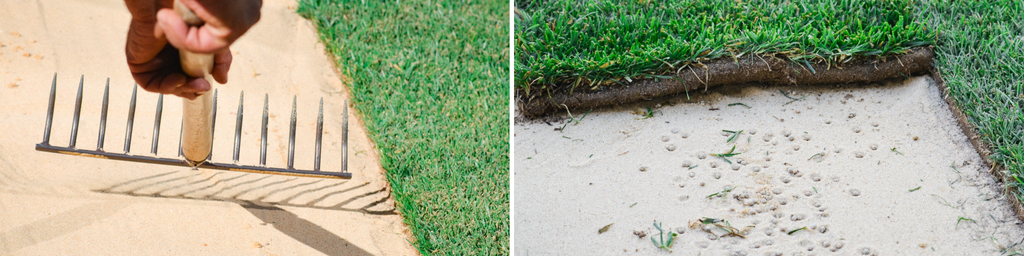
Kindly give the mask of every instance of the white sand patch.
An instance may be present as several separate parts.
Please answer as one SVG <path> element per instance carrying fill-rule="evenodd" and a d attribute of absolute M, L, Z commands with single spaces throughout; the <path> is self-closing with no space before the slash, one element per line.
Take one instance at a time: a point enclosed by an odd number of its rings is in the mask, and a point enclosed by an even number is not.
<path fill-rule="evenodd" d="M 929 255 L 995 255 L 1024 238 L 1021 223 L 1011 211 L 1001 188 L 958 127 L 933 80 L 918 76 L 903 83 L 827 88 L 771 87 L 731 87 L 686 101 L 684 97 L 671 99 L 647 120 L 636 114 L 648 103 L 592 112 L 579 123 L 567 125 L 563 131 L 556 131 L 563 123 L 521 123 L 515 125 L 516 251 L 521 255 L 631 254 L 652 255 L 663 253 L 649 239 L 659 234 L 652 223 L 663 223 L 666 232 L 680 233 L 672 249 L 675 255 Z M 726 235 L 725 228 L 697 222 L 704 217 L 727 221 L 744 237 Z M 729 152 L 733 146 L 738 154 L 725 160 L 708 154 Z M 790 96 L 803 99 L 793 102 L 778 91 L 783 88 Z M 730 143 L 731 134 L 722 130 L 743 131 Z M 600 228 L 613 223 L 606 233 L 598 234 Z"/>

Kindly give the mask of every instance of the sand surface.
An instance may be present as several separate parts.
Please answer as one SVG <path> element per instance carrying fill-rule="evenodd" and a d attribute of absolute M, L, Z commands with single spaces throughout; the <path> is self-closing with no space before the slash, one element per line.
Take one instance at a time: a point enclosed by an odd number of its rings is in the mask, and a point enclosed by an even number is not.
<path fill-rule="evenodd" d="M 999 184 L 958 127 L 934 82 L 928 77 L 915 77 L 905 81 L 866 86 L 843 86 L 824 88 L 733 86 L 704 94 L 700 93 L 645 103 L 593 111 L 582 120 L 557 131 L 565 122 L 523 122 L 515 125 L 515 248 L 518 255 L 657 255 L 665 253 L 649 240 L 660 235 L 653 223 L 660 223 L 666 232 L 680 233 L 671 249 L 674 255 L 1004 255 L 1008 246 L 1019 251 L 1024 234 L 1021 223 L 1013 214 Z M 739 154 L 725 159 L 708 154 L 729 152 L 734 147 Z M 653 117 L 640 119 L 648 104 L 653 106 Z M 722 130 L 744 131 L 728 143 L 733 134 Z M 780 94 L 782 88 L 790 96 L 803 99 L 794 101 Z M 604 234 L 598 231 L 612 223 Z"/>
<path fill-rule="evenodd" d="M 34 145 L 42 140 L 49 88 L 55 71 L 57 75 L 57 97 L 51 142 L 56 145 L 68 145 L 75 93 L 80 77 L 84 75 L 85 90 L 77 145 L 81 148 L 95 148 L 104 83 L 110 78 L 110 105 L 105 144 L 107 151 L 122 151 L 128 106 L 133 84 L 124 56 L 125 37 L 130 17 L 122 0 L 33 1 L 0 0 L 0 131 L 0 183 L 0 255 L 415 255 L 408 233 L 394 207 L 374 149 L 356 115 L 350 110 L 350 169 L 355 178 L 348 180 L 301 178 L 209 170 L 193 171 L 187 168 L 88 158 L 34 151 Z M 265 93 L 270 95 L 270 113 L 268 166 L 285 166 L 291 98 L 298 96 L 296 168 L 312 168 L 317 100 L 325 99 L 324 169 L 339 170 L 341 114 L 348 94 L 318 41 L 312 25 L 294 13 L 296 2 L 269 0 L 264 2 L 262 20 L 233 46 L 234 59 L 228 85 L 215 85 L 220 95 L 213 161 L 230 162 L 239 92 L 245 91 L 241 164 L 258 164 L 260 114 Z M 140 91 L 131 150 L 133 154 L 149 154 L 157 95 Z M 167 96 L 163 113 L 158 156 L 176 157 L 181 115 L 181 99 Z"/>

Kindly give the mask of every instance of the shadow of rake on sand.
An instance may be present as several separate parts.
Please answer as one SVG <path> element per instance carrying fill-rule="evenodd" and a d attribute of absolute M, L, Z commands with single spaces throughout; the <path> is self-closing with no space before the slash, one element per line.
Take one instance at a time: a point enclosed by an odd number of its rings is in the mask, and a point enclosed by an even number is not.
<path fill-rule="evenodd" d="M 355 184 L 349 180 L 339 180 L 281 176 L 246 173 L 216 172 L 209 174 L 199 174 L 190 171 L 186 172 L 173 171 L 122 182 L 104 188 L 91 190 L 99 193 L 124 195 L 140 197 L 167 198 L 238 203 L 242 205 L 267 205 L 309 208 L 355 212 L 377 215 L 393 215 L 397 214 L 393 205 L 385 204 L 391 196 L 385 187 L 374 189 L 368 187 L 369 183 Z"/>
<path fill-rule="evenodd" d="M 390 196 L 386 188 L 376 189 L 368 188 L 369 183 L 355 184 L 350 180 L 325 179 L 258 174 L 225 172 L 201 173 L 190 171 L 172 171 L 118 183 L 105 188 L 92 190 L 101 193 L 145 197 L 227 202 L 238 204 L 254 216 L 267 223 L 274 223 L 273 227 L 288 236 L 327 255 L 371 255 L 371 254 L 315 223 L 302 218 L 279 206 L 287 206 L 366 213 L 374 215 L 396 215 L 394 207 L 385 205 Z"/>

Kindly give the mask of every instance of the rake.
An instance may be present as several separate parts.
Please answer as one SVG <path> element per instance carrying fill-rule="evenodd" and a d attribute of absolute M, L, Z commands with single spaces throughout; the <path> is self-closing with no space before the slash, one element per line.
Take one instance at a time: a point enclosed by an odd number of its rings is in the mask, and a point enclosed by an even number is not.
<path fill-rule="evenodd" d="M 294 169 L 295 155 L 296 115 L 297 111 L 296 104 L 297 97 L 293 97 L 289 134 L 287 168 L 266 167 L 267 136 L 269 96 L 265 94 L 263 106 L 259 166 L 239 165 L 243 112 L 244 92 L 241 92 L 235 122 L 234 145 L 231 163 L 212 162 L 212 149 L 203 161 L 193 161 L 185 157 L 183 147 L 185 136 L 180 135 L 179 143 L 178 158 L 165 158 L 156 156 L 158 147 L 163 105 L 163 94 L 159 96 L 157 101 L 150 155 L 130 155 L 131 150 L 133 127 L 136 108 L 137 84 L 134 88 L 129 106 L 123 153 L 111 152 L 104 149 L 109 96 L 109 78 L 104 90 L 100 116 L 98 139 L 95 150 L 78 148 L 76 142 L 81 111 L 84 75 L 79 83 L 72 122 L 70 140 L 67 147 L 50 145 L 51 124 L 53 119 L 56 91 L 56 73 L 50 91 L 43 141 L 35 146 L 36 150 L 40 151 L 117 160 L 190 167 L 194 170 L 200 168 L 246 172 L 327 178 L 351 179 L 352 175 L 347 169 L 348 129 L 347 107 L 343 110 L 342 119 L 341 170 L 336 172 L 320 170 L 323 127 L 323 99 L 320 100 L 317 118 L 313 170 Z M 217 90 L 212 94 L 212 116 L 209 130 L 211 134 L 216 121 Z M 183 121 L 181 134 L 184 134 L 186 125 Z M 210 136 L 210 145 L 212 145 L 212 136 Z"/>
<path fill-rule="evenodd" d="M 156 157 L 157 152 L 163 105 L 163 94 L 158 96 L 151 149 L 151 156 L 129 154 L 131 147 L 131 141 L 138 85 L 134 85 L 129 109 L 124 149 L 123 153 L 108 152 L 103 149 L 109 94 L 109 77 L 105 88 L 102 105 L 97 146 L 95 150 L 79 149 L 75 147 L 81 110 L 84 74 L 78 88 L 69 146 L 63 147 L 50 145 L 50 135 L 56 92 L 56 74 L 55 74 L 49 97 L 49 102 L 43 142 L 37 144 L 35 150 L 91 157 L 158 164 L 187 166 L 195 170 L 202 168 L 261 173 L 332 178 L 352 178 L 347 169 L 347 137 L 348 133 L 347 108 L 347 101 L 343 112 L 341 172 L 328 172 L 320 170 L 323 127 L 323 98 L 320 99 L 315 147 L 315 157 L 313 170 L 300 170 L 294 168 L 294 158 L 296 127 L 296 106 L 297 96 L 293 97 L 289 134 L 287 168 L 266 167 L 266 157 L 269 95 L 265 95 L 261 134 L 260 166 L 238 165 L 240 145 L 244 92 L 240 92 L 234 139 L 233 164 L 212 162 L 213 133 L 216 121 L 217 91 L 212 94 L 205 93 L 192 100 L 183 99 L 183 114 L 179 140 L 178 159 Z M 212 54 L 201 54 L 179 49 L 182 71 L 192 77 L 209 77 L 214 62 Z M 178 13 L 189 26 L 202 26 L 203 22 L 186 6 L 179 1 L 174 1 L 174 11 Z"/>

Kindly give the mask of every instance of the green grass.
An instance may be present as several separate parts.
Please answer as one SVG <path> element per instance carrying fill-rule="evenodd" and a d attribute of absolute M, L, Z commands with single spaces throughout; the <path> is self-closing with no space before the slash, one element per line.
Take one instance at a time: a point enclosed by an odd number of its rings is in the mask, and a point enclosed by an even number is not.
<path fill-rule="evenodd" d="M 327 49 L 334 57 L 342 73 L 350 78 L 353 105 L 362 114 L 370 136 L 380 151 L 381 161 L 398 208 L 413 234 L 413 244 L 423 255 L 507 255 L 509 250 L 509 182 L 508 83 L 509 43 L 508 4 L 503 1 L 462 1 L 414 0 L 392 1 L 299 0 L 298 13 L 314 22 Z"/>
<path fill-rule="evenodd" d="M 522 18 L 516 21 L 514 46 L 516 51 L 515 73 L 516 87 L 528 95 L 557 90 L 597 89 L 626 83 L 639 78 L 661 78 L 695 62 L 725 57 L 776 54 L 805 65 L 811 62 L 845 63 L 855 57 L 874 57 L 901 53 L 912 47 L 932 44 L 935 36 L 916 19 L 912 0 L 890 0 L 714 1 L 590 0 L 529 0 L 516 2 Z"/>
<path fill-rule="evenodd" d="M 660 249 L 662 249 L 670 253 L 672 252 L 671 248 L 673 244 L 675 238 L 678 234 L 674 233 L 670 231 L 668 235 L 668 240 L 666 243 L 664 232 L 662 228 L 660 223 L 655 222 L 654 225 L 659 232 L 659 240 L 655 240 L 652 234 L 651 239 L 652 243 Z"/>
<path fill-rule="evenodd" d="M 981 140 L 991 145 L 991 158 L 1006 168 L 1012 178 L 1006 184 L 1023 202 L 1024 188 L 1024 109 L 1024 50 L 1024 1 L 998 1 L 921 1 L 918 16 L 927 26 L 940 32 L 937 41 L 935 65 L 941 73 L 952 96 L 981 136 Z"/>
<path fill-rule="evenodd" d="M 699 61 L 748 55 L 779 54 L 797 62 L 814 61 L 841 63 L 852 57 L 873 57 L 899 53 L 910 47 L 935 44 L 935 65 L 945 80 L 951 95 L 992 151 L 991 158 L 1007 169 L 1010 179 L 1007 184 L 1020 200 L 1024 200 L 1024 83 L 1024 0 L 970 1 L 910 0 L 711 1 L 591 0 L 536 0 L 516 2 L 522 17 L 515 26 L 515 86 L 528 95 L 549 91 L 591 89 L 622 84 L 637 78 L 655 78 Z"/>

